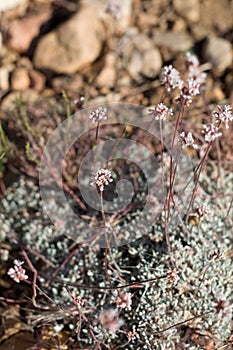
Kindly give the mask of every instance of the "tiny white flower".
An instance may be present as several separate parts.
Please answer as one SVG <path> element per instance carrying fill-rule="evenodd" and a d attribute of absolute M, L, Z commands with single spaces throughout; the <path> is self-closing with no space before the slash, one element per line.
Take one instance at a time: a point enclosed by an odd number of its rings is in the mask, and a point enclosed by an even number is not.
<path fill-rule="evenodd" d="M 201 85 L 205 83 L 207 75 L 206 73 L 201 71 L 200 68 L 192 65 L 189 68 L 189 73 L 188 71 L 189 77 L 189 78 L 193 78 L 196 82 L 197 83 Z"/>
<path fill-rule="evenodd" d="M 206 73 L 202 71 L 200 66 L 199 61 L 196 55 L 194 55 L 189 52 L 186 55 L 186 59 L 189 64 L 189 71 L 188 69 L 189 78 L 194 80 L 196 83 L 201 85 L 201 84 L 205 83 L 207 74 Z"/>
<path fill-rule="evenodd" d="M 199 61 L 196 55 L 193 54 L 189 52 L 187 52 L 186 55 L 186 61 L 192 65 L 198 67 L 199 65 Z"/>
<path fill-rule="evenodd" d="M 167 281 L 175 285 L 176 283 L 177 285 L 177 283 L 180 278 L 179 275 L 178 277 L 179 271 L 175 268 L 173 269 L 171 269 L 167 270 Z"/>
<path fill-rule="evenodd" d="M 123 293 L 119 292 L 116 302 L 117 307 L 122 308 L 126 308 L 131 309 L 132 299 L 132 294 L 130 293 L 125 292 Z"/>
<path fill-rule="evenodd" d="M 188 90 L 187 93 L 184 93 L 184 91 L 181 91 L 180 97 L 176 99 L 176 102 L 181 102 L 186 107 L 190 106 L 190 105 L 192 102 L 192 97 L 189 95 Z M 186 90 L 188 89 L 184 89 Z"/>

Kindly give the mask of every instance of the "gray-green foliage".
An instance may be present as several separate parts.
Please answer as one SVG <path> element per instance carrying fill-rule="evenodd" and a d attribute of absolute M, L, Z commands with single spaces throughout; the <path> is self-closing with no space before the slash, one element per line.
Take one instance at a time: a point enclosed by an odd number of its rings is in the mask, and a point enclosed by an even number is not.
<path fill-rule="evenodd" d="M 232 299 L 233 275 L 232 254 L 229 253 L 232 248 L 233 234 L 231 219 L 232 211 L 226 216 L 232 197 L 233 187 L 232 174 L 221 171 L 221 180 L 217 183 L 214 178 L 216 170 L 214 166 L 209 169 L 211 176 L 202 175 L 200 203 L 207 203 L 213 214 L 211 218 L 203 219 L 198 226 L 187 225 L 188 232 L 184 232 L 179 225 L 170 236 L 173 257 L 180 277 L 176 284 L 170 283 L 167 278 L 156 279 L 167 275 L 167 269 L 172 268 L 164 239 L 164 230 L 162 224 L 156 222 L 147 235 L 125 246 L 111 249 L 110 263 L 114 270 L 121 269 L 120 275 L 124 278 L 126 284 L 155 278 L 154 282 L 140 284 L 138 288 L 126 288 L 125 291 L 131 291 L 133 301 L 131 310 L 124 309 L 120 311 L 120 317 L 124 319 L 124 324 L 116 334 L 107 334 L 98 322 L 98 317 L 102 310 L 116 307 L 117 290 L 85 289 L 75 287 L 71 284 L 87 285 L 103 287 L 107 285 L 104 261 L 104 252 L 95 245 L 82 246 L 61 270 L 54 280 L 45 288 L 46 283 L 53 270 L 48 267 L 46 273 L 40 277 L 41 286 L 61 307 L 67 307 L 73 303 L 64 286 L 66 282 L 71 291 L 86 299 L 86 306 L 92 308 L 87 315 L 98 341 L 106 346 L 110 343 L 129 349 L 203 349 L 203 347 L 192 341 L 189 337 L 184 342 L 184 337 L 188 329 L 199 334 L 200 339 L 213 340 L 217 347 L 223 345 L 232 334 Z M 23 179 L 8 189 L 6 197 L 1 201 L 2 213 L 0 223 L 9 240 L 15 244 L 10 232 L 14 230 L 22 242 L 38 251 L 58 266 L 64 261 L 74 242 L 54 228 L 43 211 L 38 187 L 31 181 Z M 62 328 L 66 324 L 75 335 L 76 328 L 74 319 L 68 312 L 62 316 L 63 322 Z M 93 339 L 83 323 L 81 333 L 83 347 L 93 343 Z M 113 285 L 118 286 L 124 284 L 110 268 L 109 272 Z M 126 334 L 135 324 L 138 335 L 128 343 Z M 50 316 L 55 326 L 62 315 L 51 312 Z M 31 255 L 34 264 L 39 259 Z M 214 196 L 218 187 L 218 197 Z M 222 308 L 217 307 L 222 300 Z"/>

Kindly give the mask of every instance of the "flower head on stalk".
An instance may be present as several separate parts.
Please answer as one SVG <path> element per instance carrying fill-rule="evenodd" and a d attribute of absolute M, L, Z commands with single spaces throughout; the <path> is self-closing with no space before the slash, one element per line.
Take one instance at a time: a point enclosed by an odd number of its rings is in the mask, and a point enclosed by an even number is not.
<path fill-rule="evenodd" d="M 154 108 L 150 108 L 149 111 L 149 115 L 150 115 L 156 119 L 154 120 L 166 120 L 168 117 L 173 115 L 173 111 L 170 107 L 170 110 L 164 103 L 160 103 Z"/>
<path fill-rule="evenodd" d="M 189 78 L 185 83 L 185 84 L 181 90 L 180 96 L 176 101 L 183 103 L 184 106 L 187 107 L 192 103 L 192 97 L 197 95 L 200 94 L 200 85 L 195 79 L 191 78 Z"/>
<path fill-rule="evenodd" d="M 229 127 L 229 122 L 232 121 L 233 121 L 233 118 L 232 109 L 230 105 L 224 105 L 222 106 L 218 105 L 217 107 L 218 111 L 216 111 L 213 113 L 217 121 L 223 122 L 225 125 L 227 130 Z"/>
<path fill-rule="evenodd" d="M 171 65 L 167 66 L 164 66 L 161 73 L 161 84 L 164 85 L 165 85 L 165 87 L 168 92 L 177 87 L 180 89 L 182 88 L 183 82 L 180 77 L 180 73 Z"/>
<path fill-rule="evenodd" d="M 104 187 L 108 185 L 109 183 L 113 181 L 112 176 L 112 174 L 110 170 L 101 168 L 101 169 L 96 172 L 94 176 L 94 181 L 91 182 L 91 186 L 92 185 L 94 184 L 98 186 L 100 191 L 102 192 L 104 191 Z"/>
<path fill-rule="evenodd" d="M 199 83 L 193 78 L 189 78 L 187 81 L 187 86 L 189 95 L 191 96 L 195 96 L 199 94 L 200 94 L 200 83 Z"/>
<path fill-rule="evenodd" d="M 207 125 L 209 126 L 204 125 L 204 130 L 202 130 L 202 132 L 204 135 L 204 137 L 207 142 L 211 142 L 215 140 L 217 138 L 223 135 L 222 134 L 221 132 L 220 132 L 218 127 L 213 124 Z"/>
<path fill-rule="evenodd" d="M 183 145 L 182 146 L 183 149 L 190 146 L 191 147 L 197 150 L 198 146 L 199 145 L 195 144 L 193 136 L 191 132 L 188 132 L 186 136 L 185 133 L 186 132 L 182 132 L 179 136 L 178 141 L 179 142 Z"/>
<path fill-rule="evenodd" d="M 90 119 L 91 119 L 93 123 L 99 123 L 103 121 L 105 121 L 110 118 L 110 114 L 107 112 L 107 108 L 103 107 L 104 106 L 100 106 L 90 113 L 89 118 Z"/>
<path fill-rule="evenodd" d="M 10 268 L 7 273 L 15 282 L 20 283 L 18 282 L 26 280 L 28 279 L 28 275 L 27 277 L 25 269 L 22 268 L 22 266 L 24 263 L 24 261 L 14 260 L 14 267 Z"/>
<path fill-rule="evenodd" d="M 201 85 L 201 84 L 205 83 L 207 74 L 206 73 L 202 71 L 200 66 L 199 61 L 196 55 L 192 54 L 189 52 L 187 52 L 186 57 L 186 61 L 187 61 L 189 65 L 189 69 L 188 74 L 190 79 L 193 79 L 196 83 Z"/>
<path fill-rule="evenodd" d="M 206 73 L 201 71 L 199 67 L 194 66 L 190 66 L 189 69 L 189 78 L 193 78 L 196 82 L 200 84 L 204 84 L 206 81 L 207 74 Z"/>

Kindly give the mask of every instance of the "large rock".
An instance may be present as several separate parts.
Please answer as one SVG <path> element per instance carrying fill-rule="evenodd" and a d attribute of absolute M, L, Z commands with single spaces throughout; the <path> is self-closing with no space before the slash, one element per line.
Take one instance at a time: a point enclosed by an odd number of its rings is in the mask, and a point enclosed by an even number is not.
<path fill-rule="evenodd" d="M 198 0 L 174 0 L 173 5 L 177 13 L 182 17 L 186 19 L 190 22 L 195 22 L 199 21 L 200 17 L 200 1 Z"/>
<path fill-rule="evenodd" d="M 159 73 L 162 66 L 162 59 L 160 53 L 158 49 L 155 45 L 152 39 L 148 38 L 145 34 L 137 34 L 132 31 L 131 36 L 129 36 L 129 43 L 128 47 L 123 51 L 125 65 L 132 78 L 139 82 L 142 80 L 142 76 L 145 76 L 149 78 L 153 78 Z"/>
<path fill-rule="evenodd" d="M 106 88 L 106 89 L 114 87 L 114 86 L 116 82 L 116 75 L 117 65 L 116 54 L 110 53 L 106 55 L 105 61 L 105 65 L 98 76 L 96 80 L 97 85 L 101 88 Z"/>
<path fill-rule="evenodd" d="M 105 30 L 104 25 L 98 16 L 96 16 L 96 10 L 92 7 L 84 7 L 70 19 L 51 32 L 44 36 L 40 41 L 35 51 L 34 60 L 35 67 L 39 69 L 53 71 L 57 73 L 64 73 L 71 74 L 81 69 L 85 66 L 95 61 L 100 54 L 105 36 Z"/>
<path fill-rule="evenodd" d="M 233 5 L 233 1 L 231 0 L 206 0 L 200 2 L 201 9 L 200 14 L 200 21 L 207 30 L 211 29 L 212 32 L 218 30 L 216 31 L 220 31 L 223 34 L 227 32 L 228 31 L 232 31 L 232 23 Z"/>
<path fill-rule="evenodd" d="M 0 12 L 3 11 L 9 10 L 14 8 L 20 5 L 26 4 L 29 1 L 27 0 L 1 0 L 0 3 Z"/>
<path fill-rule="evenodd" d="M 16 20 L 11 21 L 8 30 L 9 37 L 8 44 L 11 48 L 20 53 L 26 52 L 28 50 L 33 39 L 39 35 L 41 26 L 44 22 L 48 21 L 51 16 L 51 12 L 48 8 L 40 13 L 19 19 L 14 19 Z"/>
<path fill-rule="evenodd" d="M 219 34 L 219 36 L 224 36 L 228 32 L 232 32 L 232 24 L 233 4 L 233 0 L 207 0 L 203 1 L 199 1 L 200 5 L 200 19 L 197 23 L 193 23 L 190 29 L 194 36 L 196 41 L 200 41 L 208 37 L 214 32 Z M 183 0 L 184 4 L 188 1 L 187 0 Z"/>
<path fill-rule="evenodd" d="M 174 52 L 184 51 L 188 49 L 193 46 L 193 41 L 189 34 L 185 32 L 183 32 L 163 31 L 165 32 L 156 32 L 154 36 L 154 40 L 157 46 L 164 47 Z"/>
<path fill-rule="evenodd" d="M 26 89 L 28 90 L 20 91 L 13 91 L 6 96 L 1 102 L 1 108 L 0 119 L 5 119 L 7 113 L 12 113 L 16 110 L 17 102 L 18 101 L 20 100 L 23 104 L 28 105 L 32 105 L 41 98 L 38 92 L 32 89 Z"/>
<path fill-rule="evenodd" d="M 114 30 L 117 30 L 117 32 L 123 32 L 129 27 L 131 20 L 132 12 L 133 0 L 98 0 L 92 1 L 94 0 L 83 0 L 82 2 L 84 6 L 88 6 L 94 8 L 96 13 L 96 16 L 100 16 L 106 24 L 106 25 L 111 26 L 112 25 L 112 21 L 113 19 L 115 23 Z M 114 16 L 115 11 L 114 10 L 109 13 L 108 9 L 112 8 L 114 9 L 115 5 L 119 10 L 115 15 L 117 16 Z M 110 21 L 109 22 L 109 17 L 112 17 Z"/>
<path fill-rule="evenodd" d="M 204 46 L 203 53 L 203 55 L 206 61 L 210 62 L 212 65 L 213 70 L 216 75 L 220 75 L 224 72 L 226 68 L 229 68 L 232 64 L 233 56 L 231 43 L 227 40 L 222 38 L 212 37 L 208 39 L 208 40 Z"/>
<path fill-rule="evenodd" d="M 11 76 L 11 88 L 14 90 L 18 91 L 22 91 L 28 89 L 30 85 L 30 80 L 29 73 L 27 69 L 23 67 L 19 67 L 14 70 Z"/>

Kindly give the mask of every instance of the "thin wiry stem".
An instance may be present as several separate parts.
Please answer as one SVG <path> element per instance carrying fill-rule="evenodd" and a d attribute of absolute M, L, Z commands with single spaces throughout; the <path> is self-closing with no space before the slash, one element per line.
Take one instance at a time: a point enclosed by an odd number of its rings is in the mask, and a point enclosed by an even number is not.
<path fill-rule="evenodd" d="M 187 215 L 189 212 L 189 211 L 193 204 L 195 198 L 197 186 L 198 186 L 200 176 L 206 159 L 212 145 L 212 141 L 210 142 L 209 142 L 208 146 L 202 159 L 200 165 L 195 182 L 194 188 L 192 194 L 191 199 L 188 206 L 187 211 Z M 187 216 L 188 218 L 188 215 Z"/>

